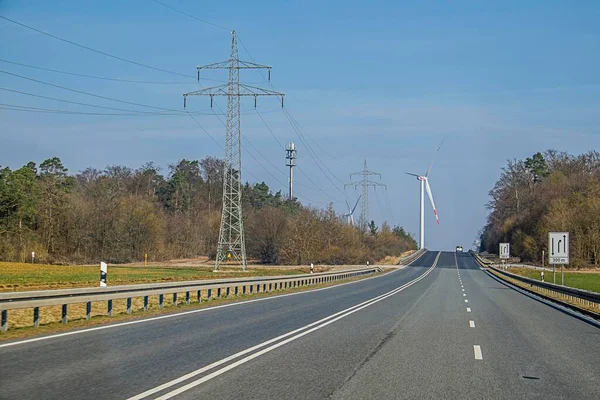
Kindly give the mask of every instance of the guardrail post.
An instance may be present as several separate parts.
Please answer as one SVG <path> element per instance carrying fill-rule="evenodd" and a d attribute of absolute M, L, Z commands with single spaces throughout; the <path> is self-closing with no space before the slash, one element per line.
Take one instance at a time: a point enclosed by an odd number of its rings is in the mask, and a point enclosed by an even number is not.
<path fill-rule="evenodd" d="M 112 317 L 113 315 L 113 302 L 112 300 L 108 300 L 107 305 L 108 316 Z"/>
<path fill-rule="evenodd" d="M 146 311 L 147 311 L 149 307 L 148 306 L 148 296 L 144 296 L 143 303 L 143 310 Z"/>
<path fill-rule="evenodd" d="M 234 296 L 238 297 L 236 296 L 238 296 L 239 288 L 240 287 L 236 286 L 234 288 Z"/>
<path fill-rule="evenodd" d="M 186 304 L 189 305 L 190 303 L 190 293 L 188 290 L 186 293 Z"/>
<path fill-rule="evenodd" d="M 217 291 L 217 299 L 220 299 L 221 297 L 221 288 L 218 288 Z"/>
<path fill-rule="evenodd" d="M 230 296 L 230 287 L 227 287 L 226 290 L 226 298 L 229 298 Z"/>
<path fill-rule="evenodd" d="M 208 293 L 207 295 L 208 301 L 211 301 L 212 299 L 212 289 L 208 289 Z"/>
<path fill-rule="evenodd" d="M 242 295 L 246 295 L 246 286 L 244 286 L 246 285 L 242 286 Z"/>
<path fill-rule="evenodd" d="M 130 297 L 128 298 L 127 299 L 127 308 L 126 312 L 127 314 L 131 314 L 132 312 L 132 301 Z"/>
<path fill-rule="evenodd" d="M 8 327 L 7 320 L 7 310 L 2 310 L 1 314 L 1 318 L 0 329 L 2 332 L 6 332 Z"/>
<path fill-rule="evenodd" d="M 252 294 L 253 294 L 253 291 L 254 285 L 250 285 L 249 289 L 249 293 Z"/>
<path fill-rule="evenodd" d="M 62 323 L 65 324 L 66 324 L 68 320 L 67 309 L 67 304 L 63 304 L 62 307 Z"/>
<path fill-rule="evenodd" d="M 161 310 L 164 306 L 164 294 L 160 294 L 159 297 L 159 307 Z"/>
<path fill-rule="evenodd" d="M 269 293 L 272 289 L 272 283 L 269 283 Z"/>
<path fill-rule="evenodd" d="M 33 324 L 35 328 L 38 328 L 39 326 L 39 307 L 34 307 L 33 314 Z"/>
<path fill-rule="evenodd" d="M 90 320 L 91 318 L 91 302 L 86 302 L 86 320 Z"/>
<path fill-rule="evenodd" d="M 198 290 L 197 293 L 197 302 L 200 303 L 201 303 L 201 290 Z"/>
<path fill-rule="evenodd" d="M 173 293 L 173 305 L 176 306 L 177 306 L 177 293 Z"/>
<path fill-rule="evenodd" d="M 264 292 L 268 291 L 266 289 L 266 284 L 267 283 L 263 284 L 263 292 Z"/>

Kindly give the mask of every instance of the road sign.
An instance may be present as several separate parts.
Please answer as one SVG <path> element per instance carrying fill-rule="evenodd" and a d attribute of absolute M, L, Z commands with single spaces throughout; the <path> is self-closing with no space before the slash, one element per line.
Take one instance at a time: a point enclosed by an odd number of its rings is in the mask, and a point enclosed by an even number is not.
<path fill-rule="evenodd" d="M 510 258 L 510 243 L 500 243 L 499 246 L 499 257 L 502 259 L 506 259 Z"/>
<path fill-rule="evenodd" d="M 548 239 L 549 237 L 548 248 L 549 264 L 569 264 L 569 232 L 549 232 Z"/>

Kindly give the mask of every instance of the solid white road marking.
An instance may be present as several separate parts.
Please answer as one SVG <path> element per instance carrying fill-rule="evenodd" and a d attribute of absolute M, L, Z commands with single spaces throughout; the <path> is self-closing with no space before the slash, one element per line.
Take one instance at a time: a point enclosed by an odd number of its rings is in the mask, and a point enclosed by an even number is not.
<path fill-rule="evenodd" d="M 40 341 L 55 338 L 80 334 L 95 331 L 120 327 L 176 317 L 186 315 L 204 312 L 247 304 L 279 298 L 332 289 L 337 287 L 354 284 L 372 279 L 383 277 L 401 270 L 401 268 L 384 275 L 378 275 L 356 281 L 348 282 L 323 288 L 319 288 L 292 293 L 288 293 L 284 294 L 249 300 L 193 310 L 137 320 L 126 322 L 113 324 L 56 334 L 18 341 L 2 344 L 0 344 L 0 348 Z M 420 259 L 426 253 L 422 253 L 419 257 L 410 263 L 409 265 Z"/>
<path fill-rule="evenodd" d="M 262 343 L 194 371 L 176 379 L 146 391 L 130 398 L 127 400 L 138 400 L 159 392 L 200 374 L 257 349 L 296 333 L 303 330 L 302 332 L 252 354 L 246 357 L 190 383 L 156 398 L 156 400 L 162 400 L 169 399 L 224 373 L 257 357 L 324 327 L 387 298 L 396 294 L 423 279 L 435 268 L 442 252 L 438 252 L 438 255 L 430 268 L 421 276 L 391 291 L 344 310 L 315 322 Z M 304 330 L 310 327 L 312 329 Z"/>
<path fill-rule="evenodd" d="M 474 356 L 476 360 L 483 360 L 482 353 L 480 345 L 474 345 Z"/>
<path fill-rule="evenodd" d="M 470 320 L 469 323 L 470 327 L 473 328 L 475 327 L 475 324 L 473 320 Z"/>
<path fill-rule="evenodd" d="M 467 312 L 471 312 L 471 308 L 467 307 L 466 310 Z"/>

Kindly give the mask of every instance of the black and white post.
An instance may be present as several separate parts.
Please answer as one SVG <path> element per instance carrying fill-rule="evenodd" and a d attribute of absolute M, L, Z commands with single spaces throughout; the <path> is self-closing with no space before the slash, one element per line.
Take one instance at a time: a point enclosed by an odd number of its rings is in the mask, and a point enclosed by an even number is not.
<path fill-rule="evenodd" d="M 100 287 L 106 287 L 107 285 L 107 265 L 105 262 L 101 262 L 100 265 Z"/>

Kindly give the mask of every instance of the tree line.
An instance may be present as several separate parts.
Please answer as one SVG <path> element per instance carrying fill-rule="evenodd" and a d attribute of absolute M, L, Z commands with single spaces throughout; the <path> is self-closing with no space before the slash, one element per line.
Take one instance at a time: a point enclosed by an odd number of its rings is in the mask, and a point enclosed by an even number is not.
<path fill-rule="evenodd" d="M 31 252 L 35 252 L 37 262 L 60 263 L 86 263 L 104 261 L 119 263 L 143 260 L 145 252 L 153 261 L 204 256 L 215 257 L 221 214 L 224 161 L 209 156 L 201 160 L 182 160 L 168 167 L 168 174 L 162 175 L 159 167 L 150 162 L 136 169 L 115 165 L 102 170 L 88 168 L 76 174 L 70 174 L 59 158 L 55 157 L 38 164 L 31 162 L 16 170 L 0 166 L 0 261 L 29 261 Z M 248 257 L 262 263 L 301 264 L 314 263 L 337 264 L 353 264 L 376 261 L 387 256 L 396 256 L 407 250 L 417 248 L 414 239 L 399 226 L 391 227 L 384 221 L 379 228 L 373 221 L 367 233 L 344 223 L 344 218 L 336 213 L 331 203 L 326 209 L 306 207 L 296 200 L 283 199 L 280 191 L 274 192 L 263 182 L 252 184 L 246 182 L 242 189 L 244 221 Z"/>
<path fill-rule="evenodd" d="M 579 155 L 574 155 L 549 149 L 543 154 L 539 152 L 523 160 L 509 160 L 500 177 L 489 194 L 491 199 L 487 206 L 490 210 L 487 222 L 481 233 L 480 250 L 498 254 L 498 243 L 505 242 L 511 243 L 511 253 L 526 261 L 541 261 L 541 254 L 543 250 L 547 252 L 548 231 L 570 231 L 570 247 L 571 265 L 578 267 L 600 265 L 600 152 L 594 151 Z"/>

